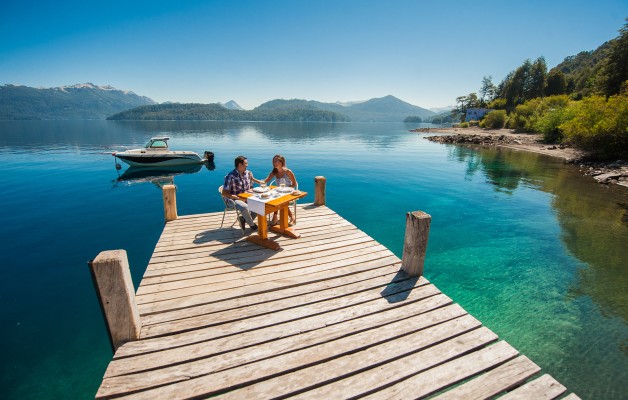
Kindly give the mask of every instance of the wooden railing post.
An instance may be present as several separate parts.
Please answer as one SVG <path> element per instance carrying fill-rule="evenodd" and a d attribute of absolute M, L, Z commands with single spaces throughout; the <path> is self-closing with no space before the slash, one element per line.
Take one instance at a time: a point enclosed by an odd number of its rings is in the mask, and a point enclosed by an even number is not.
<path fill-rule="evenodd" d="M 409 276 L 419 276 L 423 275 L 424 264 L 427 247 L 431 218 L 430 214 L 420 211 L 415 211 L 406 213 L 406 227 L 404 239 L 404 244 L 402 260 L 402 268 Z"/>
<path fill-rule="evenodd" d="M 170 184 L 168 185 L 164 185 L 162 188 L 164 207 L 165 218 L 166 222 L 178 219 L 177 211 L 176 196 L 176 186 Z"/>
<path fill-rule="evenodd" d="M 318 176 L 314 178 L 315 184 L 315 197 L 314 204 L 317 205 L 325 205 L 326 203 L 325 187 L 326 185 L 326 178 L 322 176 Z"/>
<path fill-rule="evenodd" d="M 93 281 L 103 314 L 109 335 L 111 345 L 114 353 L 122 344 L 139 339 L 141 326 L 139 314 L 135 299 L 135 293 L 130 272 L 126 250 L 111 250 L 99 253 L 95 259 L 88 262 Z"/>

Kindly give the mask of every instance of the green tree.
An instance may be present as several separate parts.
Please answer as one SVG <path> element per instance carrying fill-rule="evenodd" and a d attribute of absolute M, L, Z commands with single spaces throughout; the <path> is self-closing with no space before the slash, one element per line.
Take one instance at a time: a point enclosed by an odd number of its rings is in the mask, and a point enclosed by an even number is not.
<path fill-rule="evenodd" d="M 406 123 L 422 123 L 422 118 L 418 116 L 409 116 L 405 118 L 403 122 Z"/>
<path fill-rule="evenodd" d="M 526 77 L 524 98 L 527 100 L 539 97 L 543 97 L 547 76 L 547 66 L 544 57 L 539 57 L 530 67 L 529 75 Z"/>
<path fill-rule="evenodd" d="M 482 126 L 489 129 L 500 129 L 504 127 L 507 119 L 507 115 L 505 110 L 493 110 L 486 114 L 482 122 Z"/>
<path fill-rule="evenodd" d="M 618 157 L 623 158 L 628 157 L 628 95 L 618 95 L 612 96 L 607 99 L 602 96 L 595 95 L 570 103 L 567 110 L 573 117 L 559 126 L 564 133 L 567 142 L 581 149 L 605 159 Z"/>
<path fill-rule="evenodd" d="M 601 89 L 602 93 L 608 96 L 619 94 L 623 83 L 628 79 L 628 18 L 626 18 L 626 22 L 623 27 L 619 30 L 620 36 L 613 41 L 610 45 L 609 54 L 602 68 L 600 82 Z"/>
<path fill-rule="evenodd" d="M 565 78 L 565 74 L 561 71 L 557 70 L 553 70 L 548 73 L 547 78 L 547 82 L 545 88 L 545 95 L 548 96 L 554 95 L 558 95 L 566 93 L 567 83 Z"/>
<path fill-rule="evenodd" d="M 504 80 L 502 87 L 502 92 L 500 96 L 506 99 L 507 107 L 511 109 L 518 105 L 523 103 L 526 99 L 526 93 L 532 64 L 530 60 L 526 59 L 515 71 L 508 74 Z"/>
<path fill-rule="evenodd" d="M 539 57 L 533 62 L 527 59 L 514 71 L 507 75 L 498 87 L 499 97 L 506 99 L 506 110 L 513 110 L 517 105 L 522 104 L 527 100 L 543 96 L 547 78 L 547 67 L 544 57 Z"/>
<path fill-rule="evenodd" d="M 484 76 L 482 80 L 482 84 L 480 90 L 479 90 L 481 105 L 483 108 L 489 102 L 493 100 L 496 94 L 497 88 L 492 81 L 492 76 Z"/>
<path fill-rule="evenodd" d="M 465 96 L 460 96 L 456 98 L 457 108 L 451 112 L 456 111 L 456 114 L 460 116 L 460 122 L 466 114 L 468 108 L 474 108 L 481 107 L 481 103 L 476 93 L 471 93 Z"/>
<path fill-rule="evenodd" d="M 488 108 L 492 109 L 501 110 L 506 110 L 506 100 L 502 98 L 496 98 L 488 104 Z"/>

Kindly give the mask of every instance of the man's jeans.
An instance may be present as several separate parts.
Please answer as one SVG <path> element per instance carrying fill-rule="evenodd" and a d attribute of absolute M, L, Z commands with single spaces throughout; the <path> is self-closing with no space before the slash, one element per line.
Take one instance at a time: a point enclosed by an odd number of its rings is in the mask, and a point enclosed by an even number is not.
<path fill-rule="evenodd" d="M 254 224 L 255 226 L 254 218 L 258 215 L 255 213 L 253 213 L 249 211 L 247 203 L 241 200 L 234 200 L 235 205 L 236 207 L 244 218 L 248 225 L 252 227 Z"/>

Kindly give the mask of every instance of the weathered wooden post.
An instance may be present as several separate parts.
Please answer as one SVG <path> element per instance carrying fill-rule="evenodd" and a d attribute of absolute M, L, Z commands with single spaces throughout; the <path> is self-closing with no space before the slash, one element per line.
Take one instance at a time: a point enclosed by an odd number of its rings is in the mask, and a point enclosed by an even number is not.
<path fill-rule="evenodd" d="M 126 250 L 111 250 L 99 253 L 96 258 L 88 263 L 107 328 L 112 348 L 114 353 L 122 344 L 139 339 L 141 326 L 140 318 L 135 299 L 135 292 L 131 277 Z"/>
<path fill-rule="evenodd" d="M 166 222 L 178 219 L 177 211 L 176 196 L 176 186 L 170 184 L 168 185 L 164 185 L 162 188 L 164 206 L 165 218 Z"/>
<path fill-rule="evenodd" d="M 325 205 L 326 203 L 325 187 L 326 185 L 326 178 L 322 176 L 318 176 L 314 178 L 315 184 L 315 197 L 314 204 L 317 205 Z"/>
<path fill-rule="evenodd" d="M 430 214 L 420 211 L 415 211 L 406 213 L 406 229 L 404 239 L 404 244 L 402 260 L 402 268 L 409 276 L 419 276 L 423 275 L 424 264 L 427 247 L 431 218 Z"/>

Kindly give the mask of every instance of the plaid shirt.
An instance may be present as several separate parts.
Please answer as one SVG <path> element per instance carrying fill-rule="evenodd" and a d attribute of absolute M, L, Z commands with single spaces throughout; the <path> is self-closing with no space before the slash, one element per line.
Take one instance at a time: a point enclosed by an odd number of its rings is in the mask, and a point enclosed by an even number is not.
<path fill-rule="evenodd" d="M 247 170 L 242 175 L 235 169 L 225 176 L 223 189 L 227 190 L 233 195 L 237 195 L 251 189 L 252 185 L 252 180 L 253 176 L 251 172 Z"/>

